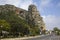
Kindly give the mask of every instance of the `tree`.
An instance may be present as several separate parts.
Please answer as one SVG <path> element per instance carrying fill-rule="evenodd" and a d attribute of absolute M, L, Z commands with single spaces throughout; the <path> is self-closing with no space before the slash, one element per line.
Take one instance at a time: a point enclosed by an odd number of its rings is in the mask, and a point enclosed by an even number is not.
<path fill-rule="evenodd" d="M 10 29 L 10 24 L 5 20 L 1 20 L 0 18 L 0 25 L 1 29 L 0 30 L 9 31 Z M 2 27 L 1 28 L 1 26 L 2 26 Z"/>
<path fill-rule="evenodd" d="M 14 35 L 15 37 L 15 35 L 21 33 L 19 34 L 25 35 L 29 35 L 30 33 L 34 35 L 40 34 L 38 33 L 40 32 L 38 26 L 36 26 L 32 24 L 31 25 L 26 22 L 26 20 L 24 20 L 17 16 L 20 16 L 16 14 L 15 10 L 9 10 L 9 8 L 7 12 L 5 9 L 5 12 L 2 8 L 2 11 L 0 13 L 0 25 L 3 26 L 2 29 L 3 30 L 10 32 L 10 34 Z M 1 30 L 1 29 L 0 28 L 0 30 Z"/>
<path fill-rule="evenodd" d="M 60 29 L 56 27 L 53 29 L 56 34 L 59 35 L 60 35 Z"/>
<path fill-rule="evenodd" d="M 5 20 L 1 20 L 0 18 L 0 36 L 4 35 L 4 37 L 7 37 L 8 33 L 10 29 L 10 24 Z"/>
<path fill-rule="evenodd" d="M 57 31 L 60 30 L 56 27 L 55 26 L 54 31 Z"/>

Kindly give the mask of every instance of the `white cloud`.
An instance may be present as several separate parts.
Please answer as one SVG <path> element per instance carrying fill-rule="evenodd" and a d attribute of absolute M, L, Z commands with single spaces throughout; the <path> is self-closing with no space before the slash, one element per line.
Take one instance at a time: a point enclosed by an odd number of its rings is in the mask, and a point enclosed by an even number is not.
<path fill-rule="evenodd" d="M 46 28 L 49 29 L 54 29 L 52 28 L 56 27 L 60 28 L 60 17 L 58 17 L 53 15 L 49 15 L 47 16 L 43 16 L 43 19 L 46 24 Z M 45 13 L 45 8 L 54 8 L 56 6 L 60 7 L 60 1 L 57 5 L 53 3 L 52 4 L 53 0 L 41 0 L 40 3 L 40 11 L 41 13 Z"/>
<path fill-rule="evenodd" d="M 41 13 L 45 13 L 45 10 L 48 8 L 52 7 L 54 4 L 50 2 L 52 2 L 52 0 L 40 0 L 40 5 L 39 9 Z"/>
<path fill-rule="evenodd" d="M 19 1 L 15 0 L 0 0 L 0 4 L 2 5 L 3 4 L 11 4 L 17 6 L 18 6 L 18 5 L 20 1 L 18 0 Z"/>
<path fill-rule="evenodd" d="M 32 0 L 25 0 L 20 3 L 20 7 L 27 10 L 29 5 L 34 3 L 33 2 Z"/>
<path fill-rule="evenodd" d="M 52 0 L 41 0 L 40 5 L 42 7 L 46 7 L 50 4 Z"/>
<path fill-rule="evenodd" d="M 11 4 L 16 6 L 27 10 L 28 6 L 31 4 L 37 4 L 32 2 L 34 1 L 30 0 L 0 0 L 0 5 L 5 4 Z"/>
<path fill-rule="evenodd" d="M 60 27 L 59 23 L 60 25 L 60 17 L 57 17 L 53 15 L 49 15 L 47 16 L 42 16 L 44 21 L 46 24 L 46 28 L 49 29 L 54 29 L 52 28 L 56 27 L 60 28 L 59 25 Z"/>

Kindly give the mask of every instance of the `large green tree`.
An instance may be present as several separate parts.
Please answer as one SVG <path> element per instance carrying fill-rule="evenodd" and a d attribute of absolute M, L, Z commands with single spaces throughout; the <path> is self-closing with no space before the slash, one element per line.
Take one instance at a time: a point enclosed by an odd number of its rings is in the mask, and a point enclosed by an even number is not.
<path fill-rule="evenodd" d="M 0 18 L 0 30 L 9 31 L 10 29 L 10 24 L 5 20 L 1 20 Z"/>
<path fill-rule="evenodd" d="M 56 27 L 53 29 L 56 34 L 59 35 L 60 35 L 60 29 Z"/>

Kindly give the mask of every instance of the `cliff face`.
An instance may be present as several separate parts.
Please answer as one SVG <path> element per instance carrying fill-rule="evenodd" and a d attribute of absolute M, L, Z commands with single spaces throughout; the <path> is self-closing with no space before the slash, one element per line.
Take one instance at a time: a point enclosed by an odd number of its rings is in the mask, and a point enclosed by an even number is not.
<path fill-rule="evenodd" d="M 28 22 L 31 23 L 31 24 L 39 26 L 39 27 L 41 31 L 44 30 L 45 30 L 45 25 L 43 19 L 39 13 L 39 11 L 38 11 L 36 6 L 34 5 L 30 5 L 28 9 L 28 17 L 30 18 L 27 18 L 31 21 Z"/>
<path fill-rule="evenodd" d="M 27 11 L 20 8 L 16 7 L 13 5 L 5 4 L 7 5 L 0 5 L 0 12 L 6 12 L 11 11 L 15 11 L 18 16 L 23 19 L 27 18 L 26 17 L 25 15 L 27 14 L 24 14 L 28 12 Z"/>
<path fill-rule="evenodd" d="M 25 21 L 29 24 L 32 24 L 36 26 L 36 25 L 39 26 L 40 30 L 45 30 L 45 25 L 43 21 L 43 19 L 40 15 L 38 10 L 37 9 L 35 5 L 30 5 L 28 9 L 28 11 L 20 8 L 16 7 L 15 6 L 6 4 L 7 5 L 0 5 L 0 12 L 4 12 L 7 11 L 5 12 L 11 11 L 15 11 L 16 13 L 16 15 L 19 15 L 17 16 L 24 20 L 27 20 Z"/>

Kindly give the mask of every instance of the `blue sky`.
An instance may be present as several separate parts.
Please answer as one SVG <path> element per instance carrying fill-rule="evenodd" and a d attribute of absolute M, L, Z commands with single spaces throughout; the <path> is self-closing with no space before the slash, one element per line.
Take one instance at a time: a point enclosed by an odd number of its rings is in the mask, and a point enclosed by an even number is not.
<path fill-rule="evenodd" d="M 37 7 L 38 11 L 39 11 L 41 16 L 42 16 L 44 21 L 46 25 L 46 29 L 51 30 L 55 27 L 56 27 L 60 28 L 60 0 L 0 0 L 0 5 L 9 4 L 11 4 L 21 8 L 24 9 L 28 10 L 28 6 L 31 4 L 35 4 Z"/>

